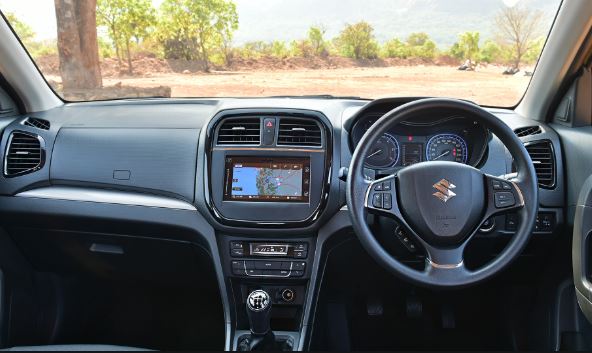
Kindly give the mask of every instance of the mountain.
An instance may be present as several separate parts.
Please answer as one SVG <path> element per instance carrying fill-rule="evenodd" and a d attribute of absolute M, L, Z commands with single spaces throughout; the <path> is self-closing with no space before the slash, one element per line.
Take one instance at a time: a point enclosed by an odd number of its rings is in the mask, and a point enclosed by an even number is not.
<path fill-rule="evenodd" d="M 458 34 L 467 31 L 479 31 L 482 38 L 492 38 L 495 34 L 493 20 L 498 11 L 509 3 L 518 0 L 235 0 L 239 16 L 239 28 L 235 33 L 234 42 L 239 45 L 251 41 L 261 40 L 266 41 L 279 40 L 288 41 L 305 37 L 309 26 L 320 25 L 327 29 L 326 38 L 335 37 L 346 24 L 365 20 L 374 26 L 376 37 L 380 43 L 395 37 L 403 39 L 413 32 L 427 32 L 439 47 L 447 47 L 455 42 Z M 534 10 L 541 10 L 545 14 L 543 24 L 545 31 L 549 28 L 561 0 L 520 0 L 519 3 Z"/>

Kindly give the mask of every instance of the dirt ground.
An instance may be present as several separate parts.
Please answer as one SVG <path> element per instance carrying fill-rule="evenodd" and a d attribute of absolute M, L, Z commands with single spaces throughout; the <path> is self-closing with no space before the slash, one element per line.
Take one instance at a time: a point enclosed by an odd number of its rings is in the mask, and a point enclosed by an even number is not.
<path fill-rule="evenodd" d="M 290 69 L 289 67 L 262 69 L 262 68 L 225 71 L 215 71 L 208 73 L 186 70 L 179 72 L 166 70 L 144 71 L 140 75 L 130 76 L 113 74 L 103 78 L 103 86 L 130 86 L 144 88 L 163 86 L 171 87 L 171 97 L 257 97 L 279 95 L 331 94 L 338 96 L 357 96 L 365 98 L 376 98 L 390 96 L 431 96 L 454 97 L 472 100 L 480 104 L 498 106 L 510 106 L 517 103 L 528 85 L 530 78 L 522 71 L 513 76 L 502 75 L 503 67 L 491 65 L 478 67 L 474 72 L 458 71 L 455 66 L 430 64 L 417 64 L 381 67 L 345 67 L 331 68 L 325 67 L 317 69 L 303 68 Z M 50 81 L 60 82 L 60 77 L 54 74 L 47 77 Z"/>

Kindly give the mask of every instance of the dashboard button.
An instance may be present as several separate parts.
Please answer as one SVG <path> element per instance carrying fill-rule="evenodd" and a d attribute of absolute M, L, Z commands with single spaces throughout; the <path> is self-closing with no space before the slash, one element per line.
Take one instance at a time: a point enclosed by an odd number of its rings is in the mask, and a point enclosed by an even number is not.
<path fill-rule="evenodd" d="M 306 258 L 307 256 L 307 251 L 294 251 L 293 256 L 295 258 Z"/>
<path fill-rule="evenodd" d="M 297 270 L 302 271 L 304 270 L 306 266 L 306 262 L 298 261 L 296 261 L 292 263 L 292 270 Z"/>
<path fill-rule="evenodd" d="M 284 270 L 290 270 L 292 265 L 292 262 L 281 262 L 281 269 Z"/>
<path fill-rule="evenodd" d="M 242 249 L 231 249 L 231 256 L 236 257 L 240 257 L 244 256 L 244 250 Z"/>
<path fill-rule="evenodd" d="M 235 269 L 240 269 L 244 270 L 245 262 L 243 261 L 232 261 L 231 264 L 232 268 Z"/>
<path fill-rule="evenodd" d="M 302 277 L 304 273 L 303 271 L 292 271 L 291 276 L 294 277 Z"/>
<path fill-rule="evenodd" d="M 261 274 L 261 270 L 251 269 L 247 269 L 246 272 L 248 276 L 256 276 Z"/>
<path fill-rule="evenodd" d="M 277 270 L 281 269 L 281 262 L 271 261 L 256 261 L 254 262 L 255 266 L 255 269 L 266 270 Z"/>
<path fill-rule="evenodd" d="M 279 275 L 280 276 L 285 277 L 289 276 L 290 272 L 290 270 L 280 270 L 278 271 Z"/>
<path fill-rule="evenodd" d="M 307 250 L 308 248 L 308 244 L 306 243 L 298 243 L 297 245 L 296 243 L 295 250 Z"/>
<path fill-rule="evenodd" d="M 230 248 L 233 249 L 244 249 L 243 247 L 243 243 L 239 241 L 231 241 L 230 244 Z"/>

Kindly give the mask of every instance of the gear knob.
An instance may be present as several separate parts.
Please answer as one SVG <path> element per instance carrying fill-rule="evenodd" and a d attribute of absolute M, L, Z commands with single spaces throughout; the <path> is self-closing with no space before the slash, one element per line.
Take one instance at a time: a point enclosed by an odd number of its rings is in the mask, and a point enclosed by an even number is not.
<path fill-rule="evenodd" d="M 272 304 L 270 295 L 266 292 L 262 290 L 255 290 L 248 295 L 246 307 L 251 331 L 253 335 L 266 335 L 270 330 L 270 317 Z"/>

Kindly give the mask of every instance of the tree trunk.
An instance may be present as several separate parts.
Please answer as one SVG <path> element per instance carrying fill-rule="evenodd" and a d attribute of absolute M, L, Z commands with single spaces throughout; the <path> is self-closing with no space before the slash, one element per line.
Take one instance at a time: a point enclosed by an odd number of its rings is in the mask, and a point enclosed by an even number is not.
<path fill-rule="evenodd" d="M 133 73 L 132 60 L 131 55 L 129 43 L 129 41 L 126 41 L 126 50 L 128 65 L 128 72 L 131 76 Z"/>
<path fill-rule="evenodd" d="M 56 13 L 58 37 L 58 50 L 60 62 L 60 70 L 64 90 L 91 89 L 102 87 L 96 27 L 96 0 L 54 0 Z"/>

